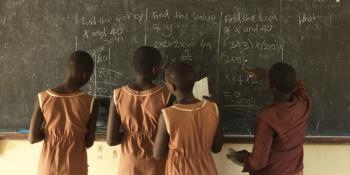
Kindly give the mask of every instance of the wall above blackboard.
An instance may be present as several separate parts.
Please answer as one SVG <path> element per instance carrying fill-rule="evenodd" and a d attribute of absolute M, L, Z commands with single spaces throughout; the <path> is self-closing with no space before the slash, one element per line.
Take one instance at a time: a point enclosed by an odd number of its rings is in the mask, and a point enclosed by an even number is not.
<path fill-rule="evenodd" d="M 37 92 L 56 85 L 63 79 L 67 56 L 75 50 L 86 50 L 95 58 L 96 69 L 91 81 L 84 89 L 101 100 L 106 108 L 112 90 L 132 80 L 131 59 L 136 48 L 142 45 L 149 45 L 159 48 L 163 55 L 165 63 L 181 60 L 190 62 L 194 67 L 199 79 L 208 75 L 211 94 L 218 100 L 221 110 L 225 135 L 252 135 L 254 128 L 254 122 L 257 114 L 262 107 L 271 101 L 266 83 L 250 79 L 243 71 L 244 67 L 262 66 L 268 68 L 275 62 L 282 61 L 288 62 L 296 68 L 298 77 L 305 80 L 313 103 L 308 135 L 319 136 L 341 136 L 350 135 L 350 94 L 346 92 L 350 87 L 350 78 L 346 71 L 350 66 L 350 37 L 347 33 L 350 29 L 350 2 L 331 0 L 256 0 L 158 1 L 121 1 L 109 0 L 103 1 L 87 0 L 83 1 L 73 0 L 50 1 L 38 0 L 34 1 L 24 0 L 2 0 L 0 4 L 0 90 L 0 127 L 2 132 L 18 131 L 23 128 L 27 128 Z M 104 131 L 107 110 L 102 109 L 99 121 L 99 131 Z"/>

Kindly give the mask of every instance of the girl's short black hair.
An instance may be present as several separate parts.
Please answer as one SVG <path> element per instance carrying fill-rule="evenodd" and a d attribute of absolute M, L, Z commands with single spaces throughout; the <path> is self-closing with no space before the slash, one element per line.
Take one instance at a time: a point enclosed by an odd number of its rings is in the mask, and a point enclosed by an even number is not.
<path fill-rule="evenodd" d="M 187 93 L 192 92 L 195 82 L 195 75 L 193 67 L 189 64 L 184 62 L 178 62 L 172 64 L 167 67 L 166 71 L 169 75 L 170 81 L 176 85 L 179 91 L 183 93 Z"/>
<path fill-rule="evenodd" d="M 93 59 L 87 52 L 83 51 L 76 51 L 70 55 L 70 57 L 69 64 L 73 64 L 72 65 L 77 72 L 83 73 L 87 72 L 88 73 L 92 73 L 94 69 L 94 63 Z"/>
<path fill-rule="evenodd" d="M 136 72 L 136 73 L 141 74 L 147 74 L 152 73 L 152 69 L 155 67 L 160 65 L 161 63 L 161 54 L 159 50 L 153 47 L 149 46 L 142 46 L 137 49 L 134 55 L 133 61 L 133 65 Z"/>
<path fill-rule="evenodd" d="M 271 86 L 273 86 L 280 92 L 284 94 L 288 94 L 288 93 L 292 92 L 296 79 L 296 73 L 293 67 L 286 63 L 282 62 L 277 62 L 279 63 L 275 63 L 271 68 L 269 72 L 269 77 L 271 84 Z"/>

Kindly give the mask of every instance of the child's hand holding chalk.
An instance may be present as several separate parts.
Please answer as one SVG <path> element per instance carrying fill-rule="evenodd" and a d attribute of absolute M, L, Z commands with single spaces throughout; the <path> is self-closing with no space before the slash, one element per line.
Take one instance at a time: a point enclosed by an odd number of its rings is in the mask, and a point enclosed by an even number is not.
<path fill-rule="evenodd" d="M 268 71 L 260 67 L 252 68 L 254 69 L 249 69 L 245 67 L 244 70 L 248 75 L 250 78 L 259 79 L 257 80 L 262 80 L 266 78 L 267 78 L 268 74 Z"/>

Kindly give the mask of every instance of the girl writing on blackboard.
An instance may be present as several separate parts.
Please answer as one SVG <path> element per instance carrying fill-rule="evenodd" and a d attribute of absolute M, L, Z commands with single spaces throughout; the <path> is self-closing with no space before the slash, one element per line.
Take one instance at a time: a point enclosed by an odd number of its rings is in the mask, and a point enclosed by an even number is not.
<path fill-rule="evenodd" d="M 166 85 L 172 94 L 176 96 L 176 104 L 170 107 L 163 109 L 159 120 L 159 124 L 153 154 L 156 159 L 161 159 L 167 156 L 165 175 L 216 175 L 218 174 L 211 152 L 216 153 L 220 151 L 223 143 L 220 125 L 220 119 L 218 107 L 215 103 L 205 100 L 199 100 L 195 98 L 192 92 L 195 80 L 194 70 L 191 65 L 184 63 L 179 63 L 171 65 L 167 68 L 165 73 Z"/>
<path fill-rule="evenodd" d="M 268 72 L 261 68 L 256 68 L 251 70 L 247 70 L 250 75 L 255 78 L 262 79 L 269 77 L 271 90 L 273 94 L 274 102 L 270 105 L 263 108 L 257 119 L 253 150 L 250 154 L 247 150 L 237 151 L 231 150 L 227 157 L 233 161 L 244 166 L 244 172 L 248 172 L 255 175 L 303 175 L 303 145 L 306 134 L 310 109 L 310 100 L 307 94 L 306 87 L 302 81 L 296 81 L 296 74 L 293 68 L 289 65 L 285 63 L 275 63 Z"/>
<path fill-rule="evenodd" d="M 135 80 L 130 84 L 114 90 L 110 105 L 107 134 L 107 143 L 112 146 L 114 145 L 121 144 L 121 153 L 119 169 L 119 175 L 164 175 L 165 160 L 155 160 L 152 156 L 152 149 L 157 129 L 159 116 L 161 109 L 165 107 L 169 101 L 170 97 L 170 93 L 164 85 L 156 85 L 152 82 L 158 77 L 161 72 L 161 54 L 157 49 L 147 46 L 143 46 L 136 50 L 133 60 L 133 65 L 136 76 Z M 124 131 L 120 132 L 121 127 Z"/>
<path fill-rule="evenodd" d="M 70 56 L 68 64 L 66 76 L 63 84 L 55 88 L 49 89 L 38 94 L 38 99 L 33 114 L 30 125 L 29 139 L 31 144 L 44 140 L 43 146 L 40 158 L 38 173 L 40 175 L 87 175 L 87 155 L 86 148 L 92 147 L 95 137 L 95 130 L 98 110 L 98 106 L 93 97 L 84 92 L 79 89 L 88 82 L 93 72 L 94 64 L 93 60 L 89 54 L 81 51 L 77 51 Z"/>

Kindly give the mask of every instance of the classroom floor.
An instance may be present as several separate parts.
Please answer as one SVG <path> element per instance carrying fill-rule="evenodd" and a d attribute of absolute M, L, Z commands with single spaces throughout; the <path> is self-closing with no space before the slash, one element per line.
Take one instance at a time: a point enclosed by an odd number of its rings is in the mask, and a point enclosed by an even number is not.
<path fill-rule="evenodd" d="M 305 145 L 305 166 L 304 175 L 349 175 L 350 169 L 349 163 L 350 151 L 350 145 Z M 0 143 L 0 167 L 2 175 L 17 175 L 21 174 L 36 175 L 37 165 L 42 143 L 31 145 L 26 141 L 16 141 L 2 140 Z M 94 146 L 88 150 L 89 162 L 89 175 L 116 175 L 117 173 L 119 157 L 119 147 L 110 147 L 104 142 L 95 142 Z M 232 163 L 226 159 L 226 154 L 229 147 L 231 147 L 237 150 L 242 149 L 246 149 L 251 150 L 251 144 L 225 144 L 221 153 L 213 155 L 220 175 L 247 175 L 247 173 L 241 173 L 242 168 Z"/>

